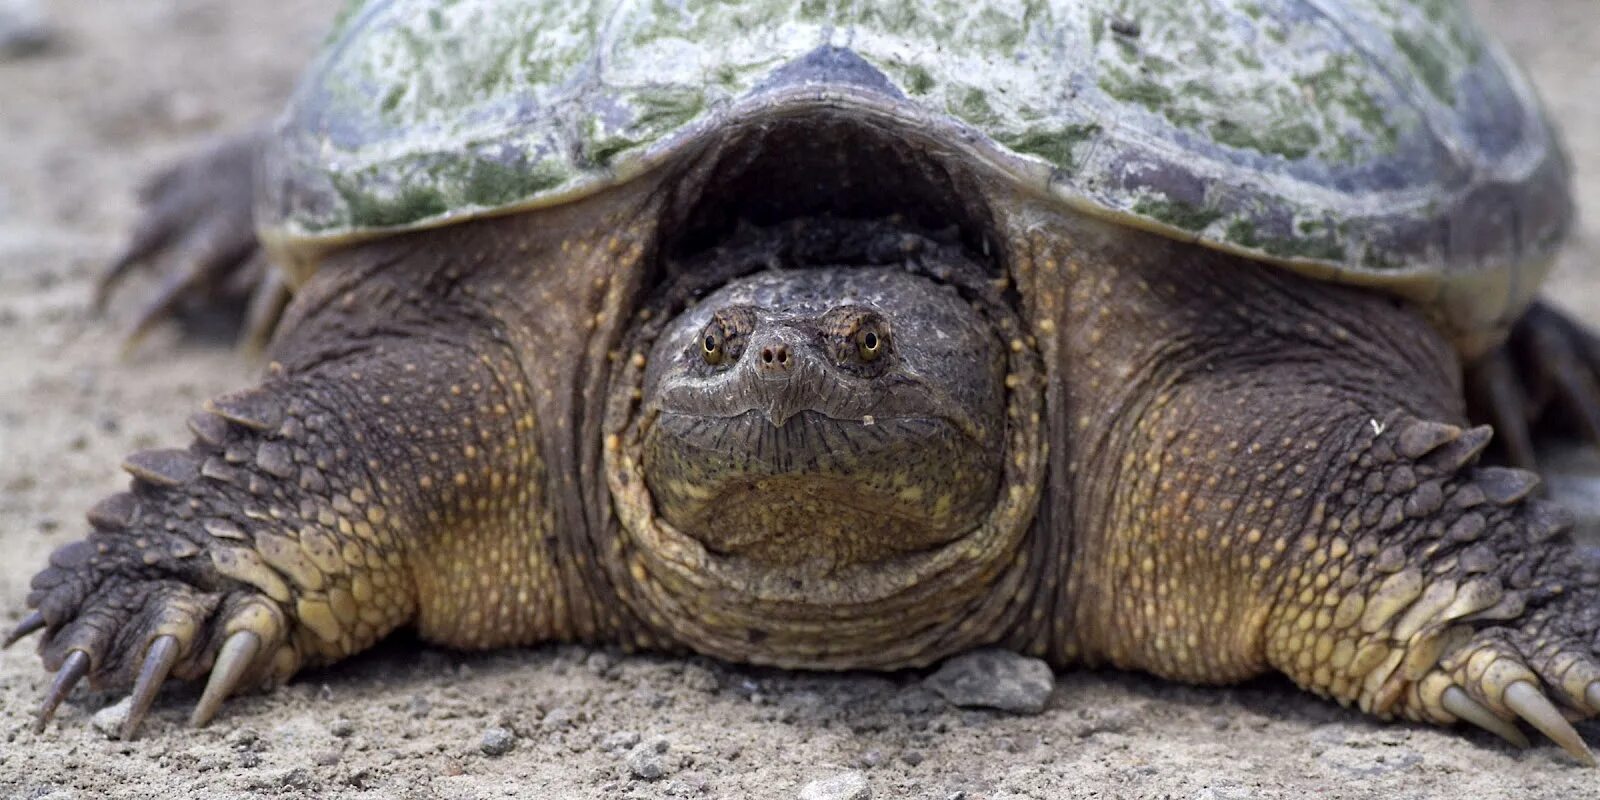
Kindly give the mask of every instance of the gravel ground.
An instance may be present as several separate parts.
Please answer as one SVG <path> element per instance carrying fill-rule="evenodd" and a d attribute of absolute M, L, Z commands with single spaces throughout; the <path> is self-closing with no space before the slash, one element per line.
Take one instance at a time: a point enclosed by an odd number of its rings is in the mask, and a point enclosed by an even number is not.
<path fill-rule="evenodd" d="M 26 645 L 0 655 L 0 796 L 28 798 L 296 796 L 438 798 L 498 797 L 1013 798 L 1099 797 L 1250 798 L 1597 797 L 1595 773 L 1574 766 L 1551 746 L 1516 753 L 1486 736 L 1374 723 L 1273 680 L 1227 689 L 1194 689 L 1127 674 L 1082 672 L 1061 675 L 1043 714 L 1028 716 L 953 708 L 915 673 L 807 675 L 565 646 L 473 655 L 435 650 L 402 638 L 332 669 L 311 672 L 275 694 L 239 698 L 205 731 L 184 727 L 195 689 L 171 689 L 162 697 L 138 742 L 108 741 L 91 718 L 115 697 L 79 694 L 42 736 L 29 732 L 29 716 L 48 679 Z M 336 3 L 324 0 L 225 3 L 219 0 L 44 4 L 52 39 L 0 67 L 0 420 L 0 625 L 18 617 L 29 578 L 51 549 L 82 534 L 81 510 L 124 483 L 114 464 L 131 449 L 187 440 L 182 419 L 204 397 L 250 382 L 255 368 L 223 347 L 158 335 L 129 356 L 117 357 L 117 331 L 131 322 L 132 297 L 99 319 L 86 310 L 90 281 L 132 221 L 134 188 L 141 176 L 212 135 L 249 125 L 272 113 L 321 36 Z M 1599 7 L 1591 0 L 1480 0 L 1476 5 L 1532 73 L 1572 145 L 1583 207 L 1600 210 Z M 1600 251 L 1592 213 L 1565 256 L 1552 293 L 1562 305 L 1600 323 L 1599 271 L 1579 269 Z"/>

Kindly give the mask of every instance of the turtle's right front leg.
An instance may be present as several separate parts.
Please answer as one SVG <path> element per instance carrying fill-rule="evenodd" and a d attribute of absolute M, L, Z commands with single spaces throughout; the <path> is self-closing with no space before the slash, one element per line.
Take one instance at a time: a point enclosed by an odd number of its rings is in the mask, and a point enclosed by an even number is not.
<path fill-rule="evenodd" d="M 66 694 L 86 675 L 96 687 L 132 687 L 134 704 L 122 734 L 131 737 L 164 680 L 210 678 L 191 721 L 203 725 L 228 695 L 241 687 L 280 684 L 303 666 L 337 661 L 367 647 L 397 627 L 413 621 L 426 639 L 460 647 L 485 647 L 591 634 L 569 624 L 577 601 L 565 595 L 556 556 L 556 516 L 544 499 L 547 470 L 539 452 L 531 389 L 516 354 L 492 320 L 462 303 L 407 303 L 398 278 L 362 277 L 352 293 L 310 290 L 303 316 L 279 344 L 286 366 L 274 364 L 261 386 L 216 398 L 189 421 L 195 438 L 187 449 L 136 452 L 123 465 L 134 477 L 130 491 L 110 496 L 88 513 L 93 529 L 86 538 L 59 548 L 33 582 L 28 615 L 7 642 L 43 628 L 43 663 L 58 674 L 37 716 L 41 729 Z"/>

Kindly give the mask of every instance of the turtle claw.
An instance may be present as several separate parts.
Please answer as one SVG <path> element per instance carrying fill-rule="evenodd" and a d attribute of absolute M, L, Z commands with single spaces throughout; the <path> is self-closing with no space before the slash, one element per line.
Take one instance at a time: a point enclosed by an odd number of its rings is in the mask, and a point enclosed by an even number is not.
<path fill-rule="evenodd" d="M 191 715 L 190 722 L 194 727 L 204 727 L 212 720 L 222 704 L 235 690 L 261 650 L 261 638 L 251 631 L 240 631 L 231 635 L 221 648 L 201 698 Z"/>
<path fill-rule="evenodd" d="M 131 695 L 130 709 L 119 731 L 120 739 L 132 740 L 156 696 L 177 661 L 179 653 L 179 643 L 176 637 L 171 635 L 162 635 L 154 640 L 149 647 Z"/>
<path fill-rule="evenodd" d="M 1502 701 L 1508 708 L 1559 745 L 1582 764 L 1593 767 L 1596 763 L 1593 755 L 1577 732 L 1549 700 L 1528 681 L 1516 681 L 1506 688 Z"/>
<path fill-rule="evenodd" d="M 1440 699 L 1440 703 L 1444 709 L 1461 720 L 1477 726 L 1504 739 L 1519 748 L 1528 748 L 1531 742 L 1514 724 L 1495 715 L 1486 707 L 1474 700 L 1460 687 L 1452 685 L 1445 689 Z"/>
<path fill-rule="evenodd" d="M 91 657 L 84 650 L 72 650 L 58 670 L 50 688 L 39 708 L 33 728 L 34 734 L 42 733 L 58 706 L 89 671 L 91 666 Z"/>
<path fill-rule="evenodd" d="M 42 612 L 35 610 L 27 615 L 11 630 L 0 644 L 0 649 L 8 648 L 21 639 L 45 627 L 46 623 Z"/>

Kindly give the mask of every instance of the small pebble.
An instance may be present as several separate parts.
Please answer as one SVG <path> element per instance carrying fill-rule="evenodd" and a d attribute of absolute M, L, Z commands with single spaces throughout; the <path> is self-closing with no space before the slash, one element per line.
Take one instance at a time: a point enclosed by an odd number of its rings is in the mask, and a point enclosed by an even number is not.
<path fill-rule="evenodd" d="M 294 768 L 281 775 L 280 784 L 284 787 L 304 791 L 313 787 L 315 783 L 315 779 L 309 771 L 304 768 Z"/>
<path fill-rule="evenodd" d="M 589 654 L 585 660 L 585 666 L 594 675 L 607 678 L 615 677 L 619 670 L 615 659 L 603 651 L 596 651 Z"/>
<path fill-rule="evenodd" d="M 925 684 L 955 706 L 993 708 L 1011 712 L 1033 714 L 1041 712 L 1047 704 L 1054 689 L 1054 673 L 1044 661 L 1001 649 L 980 649 L 948 659 L 936 672 L 925 679 Z"/>
<path fill-rule="evenodd" d="M 480 748 L 484 754 L 491 756 L 501 756 L 514 749 L 516 742 L 515 736 L 512 731 L 502 727 L 491 727 L 484 732 L 480 744 Z"/>
<path fill-rule="evenodd" d="M 558 730 L 572 727 L 578 719 L 578 713 L 569 706 L 560 706 L 550 710 L 545 714 L 540 723 L 541 727 L 546 730 Z"/>
<path fill-rule="evenodd" d="M 425 696 L 420 694 L 416 694 L 411 697 L 407 706 L 408 713 L 414 718 L 424 718 L 431 712 L 433 705 L 430 699 Z"/>
<path fill-rule="evenodd" d="M 696 664 L 689 664 L 684 667 L 682 674 L 682 681 L 684 686 L 692 690 L 709 694 L 717 692 L 720 687 L 720 682 L 715 674 L 711 670 Z"/>
<path fill-rule="evenodd" d="M 636 746 L 630 753 L 627 759 L 627 765 L 631 774 L 637 779 L 655 781 L 671 771 L 665 755 L 670 746 L 665 737 L 657 736 Z"/>
<path fill-rule="evenodd" d="M 353 721 L 347 718 L 337 718 L 329 725 L 329 732 L 336 737 L 343 738 L 351 736 L 355 731 L 355 725 Z"/>
<path fill-rule="evenodd" d="M 92 726 L 111 740 L 119 737 L 121 726 L 126 719 L 131 709 L 132 697 L 128 696 L 117 703 L 101 709 L 92 716 Z"/>
<path fill-rule="evenodd" d="M 607 752 L 618 752 L 628 750 L 641 742 L 641 735 L 634 731 L 617 731 L 606 736 L 600 743 L 601 749 Z"/>
<path fill-rule="evenodd" d="M 869 800 L 871 796 L 871 788 L 866 776 L 860 771 L 850 770 L 808 782 L 801 789 L 798 795 L 798 800 Z"/>

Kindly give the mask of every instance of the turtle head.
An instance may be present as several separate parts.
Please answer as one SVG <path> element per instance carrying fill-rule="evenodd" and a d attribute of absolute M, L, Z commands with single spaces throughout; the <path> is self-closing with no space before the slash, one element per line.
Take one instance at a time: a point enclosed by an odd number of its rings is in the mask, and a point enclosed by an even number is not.
<path fill-rule="evenodd" d="M 986 320 L 953 289 L 898 268 L 769 271 L 729 283 L 674 319 L 654 345 L 644 380 L 644 408 L 653 421 L 643 435 L 643 472 L 660 517 L 716 553 L 776 564 L 813 560 L 836 564 L 873 561 L 950 542 L 979 525 L 993 506 L 1002 477 L 1005 358 L 1001 343 Z"/>

